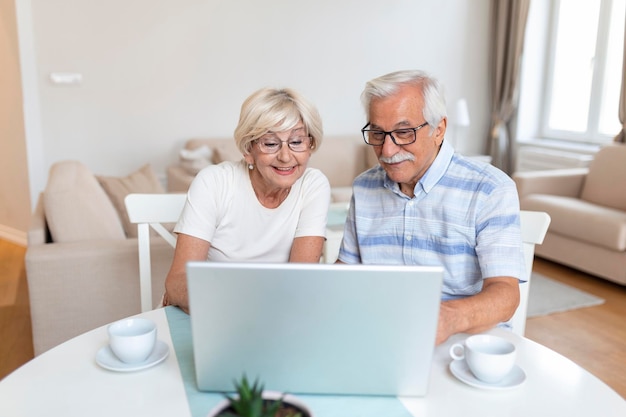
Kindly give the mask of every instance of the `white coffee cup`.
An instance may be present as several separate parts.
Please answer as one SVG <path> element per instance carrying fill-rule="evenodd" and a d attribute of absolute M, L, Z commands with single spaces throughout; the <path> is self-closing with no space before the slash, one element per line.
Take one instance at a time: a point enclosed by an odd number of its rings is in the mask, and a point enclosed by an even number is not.
<path fill-rule="evenodd" d="M 145 318 L 127 318 L 108 325 L 108 330 L 110 347 L 113 352 L 122 362 L 129 363 L 137 363 L 145 361 L 152 352 L 156 343 L 157 329 L 155 322 Z"/>
<path fill-rule="evenodd" d="M 500 381 L 511 372 L 515 364 L 516 356 L 516 348 L 514 344 L 501 337 L 492 335 L 481 334 L 468 337 L 463 343 L 457 343 L 451 346 L 450 351 L 451 357 L 456 360 L 465 360 L 470 370 L 478 380 L 488 383 L 496 383 Z"/>

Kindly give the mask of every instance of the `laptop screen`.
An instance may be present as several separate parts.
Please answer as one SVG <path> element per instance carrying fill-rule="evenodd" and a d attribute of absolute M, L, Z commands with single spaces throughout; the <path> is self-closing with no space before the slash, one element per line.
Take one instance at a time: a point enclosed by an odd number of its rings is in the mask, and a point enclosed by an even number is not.
<path fill-rule="evenodd" d="M 338 264 L 288 264 L 189 262 L 187 270 L 193 345 L 198 388 L 207 391 L 233 391 L 233 381 L 245 374 L 252 380 L 258 378 L 268 390 L 305 394 L 349 394 L 411 396 L 425 396 L 434 347 L 444 269 L 437 267 L 349 265 Z"/>

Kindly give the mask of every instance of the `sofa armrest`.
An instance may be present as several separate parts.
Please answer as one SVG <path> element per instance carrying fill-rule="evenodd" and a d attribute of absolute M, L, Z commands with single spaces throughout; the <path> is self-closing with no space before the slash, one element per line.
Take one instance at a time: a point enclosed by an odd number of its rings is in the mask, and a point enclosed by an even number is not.
<path fill-rule="evenodd" d="M 518 172 L 513 175 L 513 180 L 515 181 L 520 199 L 530 194 L 546 194 L 570 197 L 579 197 L 586 176 L 588 172 L 588 168 L 574 168 L 572 169 L 561 169 L 538 171 Z"/>
<path fill-rule="evenodd" d="M 120 240 L 99 240 L 65 243 L 54 243 L 29 245 L 25 258 L 30 303 L 34 350 L 37 355 L 75 336 L 124 317 L 140 313 L 140 296 L 137 239 Z M 164 281 L 173 256 L 173 249 L 163 239 L 153 239 L 152 252 L 152 272 L 153 304 L 158 305 L 164 290 Z"/>

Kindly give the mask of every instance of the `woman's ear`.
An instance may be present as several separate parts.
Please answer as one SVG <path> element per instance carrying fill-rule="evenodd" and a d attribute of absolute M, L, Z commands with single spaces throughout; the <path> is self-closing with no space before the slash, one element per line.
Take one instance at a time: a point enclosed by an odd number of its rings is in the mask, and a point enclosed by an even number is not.
<path fill-rule="evenodd" d="M 251 164 L 253 165 L 255 164 L 255 160 L 251 153 L 250 152 L 246 152 L 248 153 L 243 154 L 245 162 L 249 165 Z"/>

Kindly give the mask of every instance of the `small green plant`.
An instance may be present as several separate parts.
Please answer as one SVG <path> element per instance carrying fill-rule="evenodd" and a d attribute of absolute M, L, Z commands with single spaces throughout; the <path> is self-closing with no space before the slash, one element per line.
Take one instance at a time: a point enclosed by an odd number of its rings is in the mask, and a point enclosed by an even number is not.
<path fill-rule="evenodd" d="M 224 417 L 302 417 L 302 414 L 285 405 L 283 401 L 284 396 L 277 400 L 269 400 L 262 397 L 264 386 L 256 379 L 251 386 L 245 374 L 240 381 L 235 381 L 234 384 L 238 396 L 225 395 L 230 404 L 228 408 L 218 415 Z"/>

